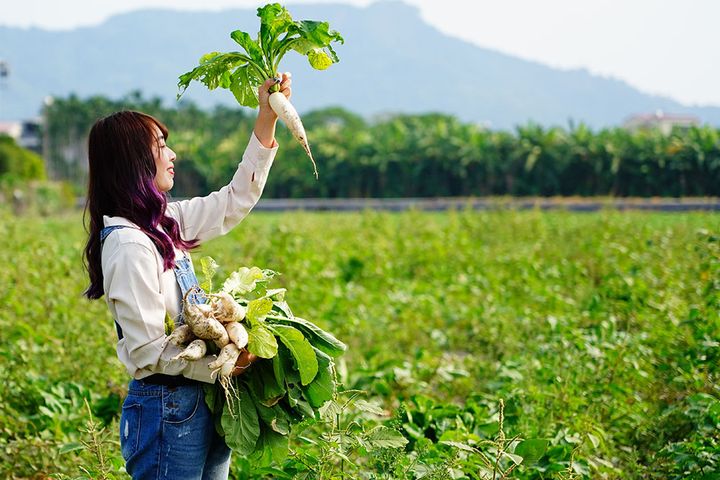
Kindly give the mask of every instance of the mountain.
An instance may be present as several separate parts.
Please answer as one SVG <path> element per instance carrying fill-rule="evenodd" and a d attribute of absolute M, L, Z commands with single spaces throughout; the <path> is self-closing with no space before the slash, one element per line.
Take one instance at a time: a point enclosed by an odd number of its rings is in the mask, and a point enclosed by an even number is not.
<path fill-rule="evenodd" d="M 468 121 L 488 123 L 495 128 L 509 128 L 532 121 L 547 125 L 566 125 L 571 121 L 597 127 L 619 125 L 629 114 L 661 111 L 696 115 L 704 122 L 720 126 L 720 107 L 688 107 L 666 97 L 647 95 L 619 80 L 596 76 L 584 70 L 560 70 L 483 48 L 442 33 L 423 21 L 417 8 L 391 0 L 362 8 L 346 5 L 289 5 L 293 18 L 326 20 L 345 37 L 346 43 L 336 48 L 342 62 L 321 73 L 311 69 L 303 57 L 290 53 L 281 69 L 293 72 L 293 101 L 300 112 L 336 104 L 366 116 L 396 113 L 446 112 Z M 238 9 L 215 12 L 185 12 L 154 9 L 118 15 L 97 26 L 65 31 L 0 27 L 0 58 L 8 62 L 11 74 L 0 82 L 0 119 L 16 119 L 37 116 L 45 96 L 66 96 L 73 92 L 82 97 L 99 94 L 117 98 L 135 89 L 174 103 L 178 75 L 194 67 L 202 53 L 235 50 L 237 45 L 228 37 L 233 29 L 256 33 L 259 25 L 254 9 Z M 192 84 L 184 97 L 208 108 L 215 103 L 234 104 L 233 96 L 227 91 L 207 92 L 201 84 Z"/>

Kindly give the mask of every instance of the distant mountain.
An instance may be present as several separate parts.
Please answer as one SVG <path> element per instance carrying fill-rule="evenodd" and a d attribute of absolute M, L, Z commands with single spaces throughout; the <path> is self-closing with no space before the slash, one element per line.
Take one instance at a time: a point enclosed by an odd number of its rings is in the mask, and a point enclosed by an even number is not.
<path fill-rule="evenodd" d="M 440 32 L 422 20 L 416 8 L 393 0 L 361 8 L 345 5 L 295 5 L 288 7 L 295 18 L 326 20 L 345 37 L 346 44 L 336 48 L 342 61 L 323 73 L 312 70 L 301 57 L 289 53 L 282 68 L 294 73 L 294 101 L 300 112 L 336 104 L 366 116 L 394 113 L 446 112 L 467 121 L 488 122 L 493 128 L 509 128 L 532 120 L 547 125 L 567 125 L 569 121 L 584 122 L 594 127 L 618 125 L 630 114 L 662 111 L 696 115 L 704 122 L 720 126 L 720 107 L 687 107 L 669 98 L 645 94 L 621 81 L 592 75 L 584 70 L 560 70 L 479 47 Z M 178 75 L 195 66 L 200 55 L 212 51 L 234 50 L 236 45 L 228 36 L 234 28 L 256 33 L 259 25 L 254 8 L 213 12 L 184 12 L 165 10 L 145 10 L 114 16 L 99 26 L 66 31 L 0 27 L 0 57 L 10 65 L 10 77 L 0 81 L 0 119 L 17 119 L 36 116 L 46 95 L 65 96 L 73 92 L 82 97 L 97 94 L 118 97 L 136 89 L 174 103 Z M 207 107 L 216 103 L 235 104 L 230 92 L 207 92 L 201 84 L 192 84 L 185 97 Z"/>

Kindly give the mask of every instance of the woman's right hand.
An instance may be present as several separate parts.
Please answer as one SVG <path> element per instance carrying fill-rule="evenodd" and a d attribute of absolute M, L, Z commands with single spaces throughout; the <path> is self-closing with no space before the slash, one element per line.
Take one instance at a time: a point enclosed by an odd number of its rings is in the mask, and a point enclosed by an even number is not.
<path fill-rule="evenodd" d="M 267 115 L 276 120 L 277 116 L 270 106 L 269 99 L 270 94 L 269 89 L 277 83 L 273 77 L 265 81 L 265 83 L 258 88 L 258 94 L 259 110 L 260 114 Z M 292 76 L 288 71 L 282 74 L 278 74 L 278 78 L 280 79 L 280 92 L 284 94 L 289 101 L 292 94 L 291 83 L 292 85 Z"/>
<path fill-rule="evenodd" d="M 235 367 L 232 372 L 232 376 L 237 376 L 245 372 L 258 358 L 257 356 L 251 353 L 244 348 L 236 362 Z"/>

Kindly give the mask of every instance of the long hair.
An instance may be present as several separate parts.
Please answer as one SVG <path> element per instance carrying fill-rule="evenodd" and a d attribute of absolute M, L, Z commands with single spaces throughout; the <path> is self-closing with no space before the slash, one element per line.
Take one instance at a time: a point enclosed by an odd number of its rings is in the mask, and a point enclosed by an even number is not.
<path fill-rule="evenodd" d="M 90 284 L 84 294 L 91 299 L 99 299 L 104 293 L 101 260 L 101 244 L 100 233 L 103 227 L 103 215 L 123 217 L 137 225 L 152 241 L 163 258 L 165 270 L 174 267 L 175 247 L 188 251 L 199 243 L 196 239 L 187 241 L 181 238 L 178 222 L 166 215 L 167 197 L 155 186 L 156 165 L 153 151 L 159 146 L 155 131 L 157 125 L 167 140 L 168 132 L 166 126 L 152 116 L 134 111 L 120 111 L 98 120 L 91 129 L 88 140 L 89 174 L 88 192 L 85 208 L 85 215 L 89 214 L 89 236 L 84 252 L 84 264 L 89 274 Z"/>

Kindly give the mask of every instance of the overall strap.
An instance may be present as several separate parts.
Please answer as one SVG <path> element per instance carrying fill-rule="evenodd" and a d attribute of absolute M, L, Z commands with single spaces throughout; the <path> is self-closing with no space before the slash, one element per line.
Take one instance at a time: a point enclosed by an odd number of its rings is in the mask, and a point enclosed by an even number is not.
<path fill-rule="evenodd" d="M 132 228 L 125 225 L 112 225 L 114 226 L 105 227 L 100 231 L 101 248 L 105 240 L 110 233 L 118 229 L 125 228 Z M 115 319 L 116 332 L 119 340 L 123 339 L 123 334 L 120 326 Z"/>
<path fill-rule="evenodd" d="M 199 282 L 195 273 L 192 268 L 189 256 L 185 255 L 176 261 L 173 268 L 177 282 L 181 291 L 182 298 L 187 300 L 191 304 L 199 304 L 206 303 L 207 299 L 199 285 Z M 180 325 L 184 323 L 184 319 L 182 313 L 182 308 L 177 324 Z"/>
<path fill-rule="evenodd" d="M 105 227 L 101 230 L 100 235 L 101 245 L 102 245 L 109 234 L 113 231 L 123 228 L 133 228 L 126 225 L 112 225 L 114 226 Z"/>

